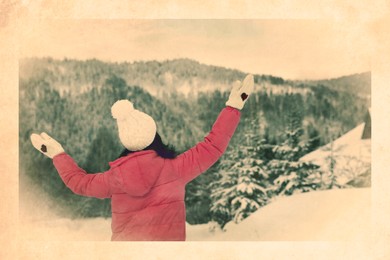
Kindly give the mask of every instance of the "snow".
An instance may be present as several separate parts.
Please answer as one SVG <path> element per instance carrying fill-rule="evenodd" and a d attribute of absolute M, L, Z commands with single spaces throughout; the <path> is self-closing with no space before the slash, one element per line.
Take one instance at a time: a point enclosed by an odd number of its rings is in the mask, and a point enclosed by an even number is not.
<path fill-rule="evenodd" d="M 187 241 L 247 240 L 263 241 L 278 240 L 349 240 L 361 240 L 370 237 L 370 206 L 371 188 L 363 189 L 341 189 L 311 192 L 285 197 L 280 197 L 265 207 L 261 208 L 239 224 L 229 223 L 225 226 L 226 232 L 222 231 L 213 223 L 198 225 L 187 225 Z M 111 219 L 98 218 L 73 220 L 61 217 L 50 212 L 48 208 L 41 207 L 38 214 L 21 214 L 19 232 L 21 240 L 70 241 L 109 241 L 111 234 Z M 28 208 L 21 208 L 21 212 L 27 213 Z"/>
<path fill-rule="evenodd" d="M 360 240 L 369 237 L 370 233 L 370 188 L 364 189 L 345 189 L 314 192 L 298 194 L 288 197 L 281 197 L 270 204 L 260 209 L 239 224 L 229 223 L 226 226 L 226 232 L 213 237 L 214 240 L 261 240 L 265 241 L 280 240 Z"/>
<path fill-rule="evenodd" d="M 253 194 L 253 188 L 250 182 L 249 184 L 246 183 L 240 183 L 237 187 L 237 191 L 251 195 Z"/>
<path fill-rule="evenodd" d="M 51 219 L 47 219 L 31 221 L 21 221 L 19 231 L 19 236 L 22 240 L 65 241 L 110 241 L 111 237 L 111 219 L 98 218 L 84 219 L 78 219 L 74 220 L 66 218 L 53 218 Z"/>
<path fill-rule="evenodd" d="M 91 241 L 109 241 L 111 237 L 111 219 L 98 218 L 84 219 L 72 219 L 64 217 L 60 214 L 60 210 L 54 201 L 44 194 L 40 189 L 29 182 L 25 178 L 21 178 L 20 184 L 19 205 L 19 237 L 21 240 L 36 241 L 74 241 L 78 240 Z"/>
<path fill-rule="evenodd" d="M 300 160 L 306 162 L 312 162 L 320 166 L 324 170 L 330 172 L 329 165 L 330 165 L 329 158 L 333 152 L 333 157 L 336 161 L 336 164 L 333 170 L 337 178 L 337 182 L 340 184 L 344 184 L 361 174 L 367 171 L 371 165 L 371 139 L 361 139 L 365 123 L 362 123 L 333 142 L 322 147 L 302 157 Z"/>

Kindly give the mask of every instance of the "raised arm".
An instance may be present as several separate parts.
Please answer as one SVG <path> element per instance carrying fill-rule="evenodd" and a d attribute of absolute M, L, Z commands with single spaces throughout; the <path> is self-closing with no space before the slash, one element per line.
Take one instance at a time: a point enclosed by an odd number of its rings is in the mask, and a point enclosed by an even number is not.
<path fill-rule="evenodd" d="M 248 97 L 253 90 L 254 84 L 252 75 L 248 75 L 243 82 L 236 82 L 226 103 L 227 107 L 222 110 L 208 135 L 204 139 L 204 141 L 199 143 L 173 160 L 177 170 L 185 183 L 189 182 L 205 171 L 215 163 L 222 155 L 225 151 L 238 125 L 240 118 L 240 109 L 242 109 Z"/>
<path fill-rule="evenodd" d="M 110 172 L 92 174 L 88 174 L 76 164 L 76 162 L 69 155 L 65 153 L 61 145 L 54 139 L 49 136 L 45 133 L 40 134 L 42 135 L 34 134 L 31 136 L 31 140 L 34 147 L 42 153 L 53 159 L 53 163 L 65 185 L 75 193 L 84 196 L 100 198 L 107 198 L 111 196 L 110 191 L 110 187 L 108 179 Z"/>
<path fill-rule="evenodd" d="M 240 119 L 240 111 L 231 107 L 226 107 L 221 112 L 208 135 L 204 139 L 204 141 L 199 143 L 195 146 L 174 159 L 174 163 L 178 171 L 185 183 L 187 183 L 192 180 L 212 166 L 222 155 L 225 151 L 231 138 L 233 135 Z"/>

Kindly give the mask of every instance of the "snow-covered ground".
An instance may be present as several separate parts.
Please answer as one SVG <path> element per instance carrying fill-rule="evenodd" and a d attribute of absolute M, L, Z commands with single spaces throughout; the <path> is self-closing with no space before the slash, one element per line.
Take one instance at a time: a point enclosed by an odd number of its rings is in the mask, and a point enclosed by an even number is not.
<path fill-rule="evenodd" d="M 347 189 L 320 191 L 294 195 L 289 197 L 281 197 L 256 212 L 239 224 L 228 223 L 225 232 L 217 229 L 212 229 L 212 224 L 196 225 L 187 225 L 187 240 L 192 241 L 233 240 L 237 241 L 246 240 L 268 241 L 315 240 L 325 240 L 329 241 L 336 240 L 362 240 L 369 237 L 371 221 L 370 214 L 371 188 L 362 189 Z M 111 219 L 98 218 L 73 220 L 59 217 L 46 208 L 40 207 L 38 216 L 34 213 L 31 209 L 21 208 L 20 223 L 19 227 L 20 239 L 25 240 L 76 241 L 110 241 L 111 232 L 110 227 Z"/>
<path fill-rule="evenodd" d="M 369 237 L 370 233 L 370 202 L 371 198 L 370 193 L 371 189 L 367 188 L 363 189 L 345 189 L 324 191 L 299 194 L 288 197 L 281 197 L 267 206 L 262 208 L 240 223 L 239 224 L 229 223 L 226 227 L 226 232 L 216 234 L 211 240 L 259 240 L 263 241 L 298 240 L 342 240 L 361 240 Z M 196 237 L 191 238 L 191 233 L 189 239 L 195 241 Z"/>

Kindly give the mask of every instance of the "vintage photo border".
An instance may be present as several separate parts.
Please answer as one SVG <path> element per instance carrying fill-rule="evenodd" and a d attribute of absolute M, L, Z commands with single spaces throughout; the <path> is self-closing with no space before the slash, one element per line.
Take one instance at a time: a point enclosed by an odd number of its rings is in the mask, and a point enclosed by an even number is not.
<path fill-rule="evenodd" d="M 174 1 L 146 1 L 135 3 L 124 1 L 103 2 L 99 1 L 59 1 L 25 1 L 1 1 L 0 6 L 0 57 L 1 125 L 1 144 L 2 149 L 1 160 L 3 167 L 0 175 L 2 200 L 1 213 L 1 259 L 58 259 L 108 258 L 139 258 L 158 259 L 175 258 L 203 259 L 211 256 L 215 259 L 259 259 L 263 258 L 286 259 L 365 259 L 369 257 L 386 258 L 390 252 L 387 247 L 390 237 L 390 230 L 387 218 L 390 212 L 389 193 L 388 185 L 390 178 L 388 173 L 389 151 L 389 112 L 390 92 L 389 82 L 390 30 L 388 26 L 390 20 L 387 16 L 390 6 L 384 1 L 358 1 L 330 1 L 325 5 L 307 1 L 298 1 L 294 4 L 289 1 L 278 1 L 278 3 L 257 4 L 253 1 L 219 1 L 207 2 L 190 0 L 180 4 Z M 193 242 L 168 243 L 164 242 L 126 243 L 74 241 L 70 242 L 52 241 L 22 241 L 18 239 L 18 73 L 18 49 L 21 31 L 32 29 L 28 26 L 36 19 L 131 19 L 134 18 L 156 19 L 161 18 L 190 18 L 203 19 L 207 18 L 258 19 L 330 19 L 354 30 L 360 30 L 362 37 L 369 37 L 372 51 L 372 118 L 373 122 L 372 151 L 372 236 L 365 241 L 323 242 Z"/>

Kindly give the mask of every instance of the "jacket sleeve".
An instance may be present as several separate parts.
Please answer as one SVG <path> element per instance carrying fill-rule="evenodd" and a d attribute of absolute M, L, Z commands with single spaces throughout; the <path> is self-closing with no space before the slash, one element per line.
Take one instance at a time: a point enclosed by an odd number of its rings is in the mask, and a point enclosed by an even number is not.
<path fill-rule="evenodd" d="M 209 134 L 204 139 L 204 141 L 199 143 L 195 146 L 177 157 L 173 160 L 177 170 L 185 183 L 189 182 L 212 166 L 222 155 L 225 151 L 231 138 L 233 135 L 240 119 L 240 111 L 231 107 L 225 107 L 220 113 Z"/>
<path fill-rule="evenodd" d="M 103 198 L 107 198 L 111 197 L 110 187 L 109 182 L 109 176 L 110 172 L 92 174 L 88 174 L 76 164 L 72 157 L 65 153 L 61 153 L 53 158 L 53 163 L 65 185 L 75 193 L 81 195 L 90 197 Z"/>

